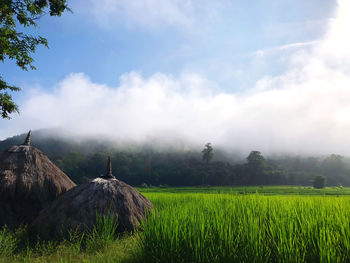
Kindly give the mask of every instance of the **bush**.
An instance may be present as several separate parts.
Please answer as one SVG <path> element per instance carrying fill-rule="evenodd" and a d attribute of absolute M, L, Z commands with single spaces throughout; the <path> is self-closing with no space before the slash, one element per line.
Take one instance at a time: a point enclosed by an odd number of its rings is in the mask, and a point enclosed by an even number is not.
<path fill-rule="evenodd" d="M 326 178 L 324 176 L 320 175 L 316 175 L 313 179 L 313 184 L 314 188 L 319 189 L 321 189 L 325 187 Z"/>

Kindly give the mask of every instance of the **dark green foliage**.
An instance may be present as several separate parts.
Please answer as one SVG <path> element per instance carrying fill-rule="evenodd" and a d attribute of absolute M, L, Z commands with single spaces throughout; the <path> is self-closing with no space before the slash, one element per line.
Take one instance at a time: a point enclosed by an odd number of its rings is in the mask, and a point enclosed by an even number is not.
<path fill-rule="evenodd" d="M 212 148 L 211 143 L 207 143 L 205 146 L 205 147 L 202 151 L 202 157 L 203 161 L 205 161 L 207 165 L 209 162 L 213 157 L 213 146 Z"/>
<path fill-rule="evenodd" d="M 321 189 L 325 187 L 325 184 L 326 180 L 324 176 L 320 175 L 316 175 L 313 179 L 313 186 L 317 189 Z"/>
<path fill-rule="evenodd" d="M 60 16 L 65 10 L 69 10 L 66 3 L 66 0 L 0 0 L 0 61 L 4 62 L 7 59 L 15 60 L 17 65 L 23 70 L 34 69 L 32 54 L 36 51 L 37 46 L 42 45 L 49 47 L 46 39 L 40 36 L 34 36 L 23 32 L 19 32 L 18 26 L 27 27 L 37 27 L 37 20 L 42 16 L 46 14 L 48 9 L 50 16 Z M 13 112 L 18 112 L 18 106 L 13 102 L 12 97 L 7 91 L 18 91 L 20 88 L 7 84 L 0 75 L 0 109 L 2 118 L 10 118 L 9 115 Z"/>
<path fill-rule="evenodd" d="M 265 159 L 261 153 L 262 152 L 256 151 L 251 151 L 247 158 L 247 164 L 250 169 L 255 170 L 262 170 L 265 168 L 266 164 L 266 163 Z"/>
<path fill-rule="evenodd" d="M 331 154 L 323 160 L 320 164 L 320 172 L 318 172 L 326 177 L 327 184 L 332 185 L 336 185 L 346 183 L 344 182 L 344 178 L 348 173 L 348 171 L 346 165 L 344 161 L 344 157 L 340 155 L 335 154 Z"/>
<path fill-rule="evenodd" d="M 167 185 L 172 186 L 188 186 L 209 185 L 213 186 L 228 185 L 300 185 L 312 186 L 313 175 L 318 174 L 326 177 L 328 185 L 333 186 L 341 185 L 350 186 L 350 177 L 349 160 L 337 155 L 331 155 L 325 158 L 303 157 L 275 157 L 274 159 L 266 158 L 259 151 L 252 151 L 248 156 L 245 162 L 237 158 L 230 158 L 230 154 L 224 154 L 217 149 L 212 160 L 208 163 L 202 161 L 202 153 L 200 149 L 189 151 L 160 150 L 137 146 L 128 147 L 116 145 L 109 141 L 103 142 L 99 140 L 89 140 L 78 142 L 57 136 L 49 136 L 47 131 L 33 131 L 32 144 L 47 154 L 50 159 L 69 176 L 75 183 L 80 184 L 99 175 L 105 171 L 105 161 L 110 155 L 114 171 L 114 175 L 119 179 L 131 185 L 137 186 L 144 183 L 149 186 Z M 14 145 L 23 143 L 26 135 L 22 134 L 0 142 L 0 152 Z"/>
<path fill-rule="evenodd" d="M 10 86 L 0 77 L 0 109 L 1 117 L 4 118 L 9 118 L 9 114 L 13 112 L 18 112 L 18 108 L 16 104 L 12 101 L 12 96 L 5 90 L 13 91 L 17 91 L 21 90 L 17 87 L 15 86 Z"/>
<path fill-rule="evenodd" d="M 261 152 L 257 151 L 251 151 L 247 158 L 247 162 L 246 167 L 248 175 L 249 173 L 249 178 L 247 178 L 247 184 L 267 184 L 265 172 L 266 166 L 266 161 Z"/>

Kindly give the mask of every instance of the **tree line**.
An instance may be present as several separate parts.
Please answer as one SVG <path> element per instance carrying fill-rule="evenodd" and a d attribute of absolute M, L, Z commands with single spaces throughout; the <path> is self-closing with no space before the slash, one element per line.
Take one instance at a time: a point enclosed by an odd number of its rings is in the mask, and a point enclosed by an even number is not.
<path fill-rule="evenodd" d="M 52 161 L 78 184 L 98 176 L 106 171 L 106 160 L 110 155 L 112 163 L 114 174 L 118 179 L 135 186 L 145 185 L 162 186 L 233 185 L 312 185 L 314 179 L 317 175 L 322 176 L 326 179 L 326 184 L 332 186 L 350 186 L 350 170 L 347 160 L 342 156 L 333 154 L 323 158 L 294 156 L 267 158 L 259 151 L 251 151 L 244 160 L 233 162 L 226 156 L 218 151 L 209 143 L 202 149 L 187 151 L 158 151 L 150 146 L 136 149 L 121 149 L 108 143 L 102 143 L 96 140 L 85 141 L 81 143 L 52 137 L 38 139 L 39 136 L 33 135 L 33 144 L 47 154 Z M 13 145 L 22 143 L 25 136 L 21 135 L 0 142 L 0 150 L 5 150 Z"/>
<path fill-rule="evenodd" d="M 258 151 L 251 151 L 247 157 L 244 163 L 237 164 L 221 161 L 209 161 L 205 154 L 201 155 L 192 152 L 188 153 L 176 152 L 155 152 L 150 150 L 138 152 L 112 151 L 101 152 L 86 156 L 78 152 L 71 152 L 63 157 L 56 159 L 55 163 L 77 183 L 81 183 L 96 176 L 105 171 L 105 167 L 107 156 L 111 156 L 114 173 L 117 178 L 133 185 L 173 186 L 222 185 L 312 185 L 315 179 L 320 176 L 326 179 L 327 185 L 342 186 L 350 186 L 350 171 L 340 155 L 331 155 L 323 159 L 292 157 L 280 159 L 267 159 Z"/>

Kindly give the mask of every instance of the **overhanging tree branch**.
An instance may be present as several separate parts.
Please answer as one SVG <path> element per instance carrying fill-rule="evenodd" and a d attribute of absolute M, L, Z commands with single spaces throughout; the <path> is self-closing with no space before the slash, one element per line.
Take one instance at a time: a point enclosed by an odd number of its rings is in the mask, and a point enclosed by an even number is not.
<path fill-rule="evenodd" d="M 59 16 L 66 10 L 71 11 L 68 7 L 65 0 L 0 0 L 0 61 L 3 62 L 7 59 L 15 60 L 17 65 L 23 70 L 34 70 L 32 54 L 36 51 L 37 46 L 42 45 L 49 47 L 46 38 L 39 36 L 34 36 L 26 34 L 22 32 L 17 32 L 16 23 L 26 27 L 32 26 L 37 27 L 36 21 L 48 13 L 52 16 Z M 12 96 L 6 91 L 18 91 L 19 87 L 8 85 L 0 76 L 0 113 L 2 118 L 10 118 L 10 114 L 13 112 L 19 112 L 17 106 L 13 101 Z"/>

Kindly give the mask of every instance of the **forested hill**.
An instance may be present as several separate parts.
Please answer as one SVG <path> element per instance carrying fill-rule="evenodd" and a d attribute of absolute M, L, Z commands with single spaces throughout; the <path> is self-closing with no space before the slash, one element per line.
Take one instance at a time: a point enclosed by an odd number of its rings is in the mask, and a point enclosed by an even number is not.
<path fill-rule="evenodd" d="M 74 140 L 60 135 L 51 130 L 41 130 L 32 132 L 32 144 L 48 155 L 50 159 L 78 184 L 95 177 L 105 172 L 107 156 L 111 156 L 114 173 L 117 178 L 133 185 L 193 186 L 200 185 L 312 185 L 312 181 L 316 174 L 326 177 L 327 185 L 344 186 L 350 186 L 350 170 L 348 160 L 339 155 L 332 154 L 325 157 L 311 157 L 289 156 L 270 158 L 257 151 L 247 152 L 247 158 L 241 158 L 218 149 L 213 146 L 213 158 L 203 159 L 203 147 L 187 149 L 183 147 L 162 148 L 161 150 L 150 143 L 146 145 L 116 143 L 109 140 L 91 139 L 84 139 Z M 26 134 L 12 137 L 0 142 L 0 150 L 4 151 L 13 145 L 23 144 Z"/>

